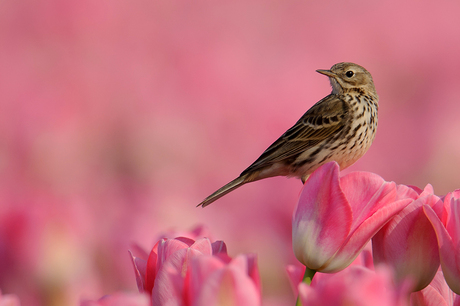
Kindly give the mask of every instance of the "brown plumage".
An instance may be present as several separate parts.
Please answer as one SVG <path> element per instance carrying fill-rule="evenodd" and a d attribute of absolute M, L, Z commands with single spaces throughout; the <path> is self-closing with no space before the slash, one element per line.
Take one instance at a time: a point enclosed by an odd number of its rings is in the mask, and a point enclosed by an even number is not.
<path fill-rule="evenodd" d="M 276 176 L 298 177 L 304 182 L 313 171 L 321 165 L 330 161 L 335 161 L 344 169 L 354 163 L 368 150 L 374 139 L 377 127 L 378 99 L 371 74 L 364 68 L 354 63 L 338 63 L 329 70 L 318 70 L 316 71 L 329 77 L 333 92 L 315 104 L 288 130 L 269 147 L 262 154 L 257 160 L 241 173 L 239 177 L 224 186 L 209 196 L 198 205 L 204 207 L 244 184 L 266 178 Z"/>

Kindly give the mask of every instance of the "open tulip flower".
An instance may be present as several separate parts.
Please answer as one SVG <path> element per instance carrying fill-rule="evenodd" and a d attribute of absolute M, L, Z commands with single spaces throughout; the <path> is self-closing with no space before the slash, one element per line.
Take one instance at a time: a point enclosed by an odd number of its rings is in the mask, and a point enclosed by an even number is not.
<path fill-rule="evenodd" d="M 423 208 L 435 231 L 439 248 L 440 260 L 443 273 L 447 283 L 452 290 L 457 294 L 460 294 L 460 189 L 446 195 L 444 199 L 444 210 L 442 216 L 440 217 L 433 208 L 425 205 Z"/>
<path fill-rule="evenodd" d="M 412 291 L 417 291 L 423 289 L 431 282 L 439 267 L 439 257 L 435 232 L 432 227 L 423 210 L 424 205 L 428 206 L 439 215 L 441 215 L 443 204 L 439 197 L 434 195 L 430 184 L 419 194 L 413 190 L 412 196 L 415 200 L 406 207 L 389 222 L 374 236 L 372 240 L 374 263 L 385 263 L 391 266 L 395 271 L 395 276 L 398 283 L 402 282 L 407 279 L 411 281 L 413 285 Z"/>
<path fill-rule="evenodd" d="M 230 258 L 227 254 L 225 243 L 218 241 L 211 243 L 208 238 L 202 238 L 195 240 L 189 238 L 179 237 L 172 239 L 161 239 L 152 249 L 147 259 L 132 256 L 139 292 L 145 292 L 151 296 L 152 305 L 219 305 L 220 301 L 225 300 L 230 305 L 260 305 L 261 294 L 260 285 L 260 279 L 255 255 L 241 255 L 234 259 Z"/>
<path fill-rule="evenodd" d="M 182 237 L 172 239 L 162 239 L 155 244 L 147 258 L 141 258 L 132 256 L 138 287 L 140 292 L 145 292 L 151 295 L 156 281 L 159 277 L 160 271 L 164 276 L 163 267 L 168 260 L 172 261 L 177 265 L 187 265 L 187 259 L 194 255 L 202 254 L 207 255 L 213 255 L 213 246 L 208 238 L 201 238 L 195 241 L 191 239 Z M 222 244 L 225 253 L 226 253 L 225 244 L 219 241 L 213 244 Z M 183 277 L 186 275 L 178 275 L 178 277 Z"/>
<path fill-rule="evenodd" d="M 339 178 L 339 167 L 337 163 L 331 162 L 320 167 L 309 177 L 303 189 L 293 216 L 293 244 L 294 252 L 298 260 L 311 270 L 315 271 L 331 273 L 339 271 L 347 267 L 358 255 L 375 233 L 383 226 L 396 214 L 412 201 L 405 196 L 406 190 L 397 187 L 395 183 L 385 181 L 376 174 L 364 172 L 354 172 Z"/>

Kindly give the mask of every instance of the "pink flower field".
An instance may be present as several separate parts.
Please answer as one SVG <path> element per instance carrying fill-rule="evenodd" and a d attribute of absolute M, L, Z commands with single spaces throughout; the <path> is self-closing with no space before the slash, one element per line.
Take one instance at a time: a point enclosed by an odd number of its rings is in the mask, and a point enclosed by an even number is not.
<path fill-rule="evenodd" d="M 456 1 L 291 1 L 173 1 L 3 0 L 0 9 L 0 306 L 120 305 L 333 305 L 348 300 L 360 305 L 460 305 L 460 225 L 460 3 Z M 363 66 L 372 74 L 379 98 L 379 126 L 374 144 L 362 159 L 342 172 L 332 162 L 318 169 L 303 186 L 298 179 L 272 178 L 243 186 L 204 209 L 196 207 L 204 198 L 238 175 L 315 103 L 332 91 L 328 79 L 315 71 L 346 60 Z"/>

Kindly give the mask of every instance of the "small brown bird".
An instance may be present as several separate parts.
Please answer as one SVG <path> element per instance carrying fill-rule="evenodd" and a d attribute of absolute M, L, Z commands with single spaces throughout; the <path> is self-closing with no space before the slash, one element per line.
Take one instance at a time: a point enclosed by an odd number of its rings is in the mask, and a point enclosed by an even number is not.
<path fill-rule="evenodd" d="M 267 149 L 263 153 L 256 161 L 241 173 L 239 177 L 230 182 L 209 196 L 198 205 L 204 207 L 244 184 L 270 177 L 278 176 L 299 177 L 304 184 L 309 175 L 321 165 L 334 160 L 344 169 L 351 165 L 364 155 L 371 145 L 375 137 L 378 123 L 378 96 L 376 92 L 371 74 L 364 68 L 354 63 L 344 62 L 336 64 L 329 70 L 316 70 L 322 74 L 328 76 L 332 87 L 332 93 L 315 104 L 288 130 Z"/>

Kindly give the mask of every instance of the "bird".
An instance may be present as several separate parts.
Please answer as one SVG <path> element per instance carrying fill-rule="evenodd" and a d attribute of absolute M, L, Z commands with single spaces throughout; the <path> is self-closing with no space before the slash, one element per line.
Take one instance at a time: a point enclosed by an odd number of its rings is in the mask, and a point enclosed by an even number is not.
<path fill-rule="evenodd" d="M 198 206 L 205 207 L 232 191 L 247 183 L 275 176 L 299 177 L 304 184 L 311 173 L 323 164 L 332 161 L 336 161 L 342 170 L 350 166 L 365 154 L 374 140 L 378 124 L 378 97 L 371 74 L 362 66 L 349 62 L 342 62 L 334 65 L 328 70 L 315 70 L 319 73 L 328 76 L 333 91 L 308 109 L 300 119 L 261 154 L 259 158 L 243 171 L 238 177 L 222 187 L 203 200 Z"/>

